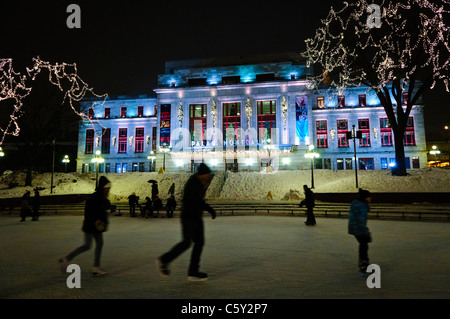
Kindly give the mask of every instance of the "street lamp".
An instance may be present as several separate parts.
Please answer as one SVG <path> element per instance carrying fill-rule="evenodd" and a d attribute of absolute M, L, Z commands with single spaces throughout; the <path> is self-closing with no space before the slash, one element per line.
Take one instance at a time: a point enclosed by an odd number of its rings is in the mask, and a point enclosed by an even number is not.
<path fill-rule="evenodd" d="M 429 153 L 435 156 L 435 165 L 437 168 L 437 155 L 440 154 L 440 150 L 438 150 L 436 145 L 434 145 L 433 144 L 432 149 Z"/>
<path fill-rule="evenodd" d="M 320 153 L 314 152 L 314 146 L 313 144 L 309 144 L 309 151 L 306 152 L 305 157 L 306 158 L 310 158 L 311 160 L 311 189 L 314 189 L 314 158 L 318 158 L 320 155 L 318 154 Z"/>
<path fill-rule="evenodd" d="M 68 155 L 64 155 L 64 157 L 62 161 L 64 163 L 65 169 L 65 174 L 67 171 L 67 164 L 70 163 L 70 160 Z"/>
<path fill-rule="evenodd" d="M 163 170 L 165 173 L 165 158 L 166 152 L 167 154 L 170 150 L 170 148 L 166 146 L 168 145 L 165 143 L 163 143 L 163 147 L 160 148 L 160 151 L 163 152 Z"/>
<path fill-rule="evenodd" d="M 5 153 L 3 151 L 2 147 L 0 147 L 0 157 L 4 157 Z"/>
<path fill-rule="evenodd" d="M 270 169 L 271 165 L 271 150 L 274 149 L 274 145 L 272 144 L 271 143 L 271 139 L 269 139 L 271 138 L 267 139 L 267 144 L 263 148 L 268 150 L 268 158 L 269 156 L 268 163 L 268 169 Z"/>
<path fill-rule="evenodd" d="M 149 170 L 150 172 L 154 171 L 154 162 L 156 158 L 155 154 L 154 156 L 154 151 L 152 151 L 149 153 L 151 154 L 146 157 L 148 158 L 146 159 L 151 160 L 150 166 L 150 170 Z"/>
<path fill-rule="evenodd" d="M 100 158 L 101 153 L 98 149 L 95 154 L 97 155 L 91 160 L 94 163 L 96 163 L 96 188 L 95 186 L 96 190 L 98 186 L 98 179 L 99 167 L 99 163 L 103 163 L 104 161 L 104 160 L 101 156 Z"/>

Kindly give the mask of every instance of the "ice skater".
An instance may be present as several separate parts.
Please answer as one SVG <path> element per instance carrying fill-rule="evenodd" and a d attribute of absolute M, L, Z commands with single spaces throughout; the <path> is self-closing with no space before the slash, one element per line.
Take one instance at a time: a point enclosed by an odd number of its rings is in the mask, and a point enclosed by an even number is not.
<path fill-rule="evenodd" d="M 84 233 L 85 243 L 66 256 L 60 259 L 59 260 L 61 271 L 65 273 L 70 261 L 78 255 L 89 250 L 92 244 L 92 240 L 94 239 L 96 243 L 94 263 L 93 265 L 92 274 L 102 276 L 109 274 L 102 268 L 100 268 L 100 262 L 103 244 L 103 232 L 107 231 L 108 219 L 108 214 L 107 210 L 110 209 L 110 201 L 108 200 L 108 196 L 111 186 L 110 181 L 105 177 L 101 175 L 96 191 L 87 199 L 85 207 L 85 212 L 82 230 Z"/>
<path fill-rule="evenodd" d="M 208 278 L 207 274 L 199 271 L 200 258 L 204 244 L 204 226 L 202 216 L 203 211 L 208 211 L 214 220 L 216 216 L 216 211 L 205 202 L 204 198 L 206 191 L 210 184 L 213 177 L 209 168 L 202 162 L 198 168 L 197 172 L 189 178 L 184 187 L 184 193 L 182 199 L 182 209 L 181 218 L 183 240 L 173 247 L 171 250 L 157 258 L 157 265 L 159 273 L 163 277 L 170 275 L 169 264 L 190 247 L 192 241 L 194 244 L 191 255 L 190 263 L 188 271 L 188 281 L 206 281 Z"/>
<path fill-rule="evenodd" d="M 348 224 L 348 234 L 354 235 L 359 244 L 359 255 L 358 253 L 359 260 L 358 265 L 361 272 L 365 273 L 369 263 L 368 248 L 368 244 L 372 241 L 371 234 L 367 226 L 367 217 L 370 209 L 369 205 L 371 202 L 372 196 L 370 192 L 366 190 L 359 189 L 359 197 L 352 202 L 350 208 Z"/>
<path fill-rule="evenodd" d="M 315 205 L 314 193 L 311 190 L 307 185 L 303 185 L 305 197 L 305 199 L 301 201 L 299 206 L 301 207 L 305 205 L 307 209 L 307 219 L 305 223 L 307 225 L 312 225 L 312 226 L 316 224 L 316 222 L 314 214 L 313 209 Z"/>

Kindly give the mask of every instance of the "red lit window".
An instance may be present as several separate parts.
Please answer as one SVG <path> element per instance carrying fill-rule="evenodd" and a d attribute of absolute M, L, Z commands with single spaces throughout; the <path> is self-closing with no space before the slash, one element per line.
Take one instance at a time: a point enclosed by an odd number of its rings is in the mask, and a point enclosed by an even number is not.
<path fill-rule="evenodd" d="M 106 118 L 110 118 L 110 107 L 105 107 L 104 112 L 104 117 Z"/>
<path fill-rule="evenodd" d="M 240 103 L 236 102 L 237 103 L 224 103 L 222 104 L 223 108 L 223 138 L 224 142 L 227 141 L 227 129 L 234 130 L 234 136 L 233 140 L 236 141 L 238 138 L 238 128 L 239 130 L 241 124 L 240 121 Z"/>
<path fill-rule="evenodd" d="M 190 111 L 189 126 L 191 138 L 191 142 L 198 143 L 196 142 L 203 141 L 200 143 L 206 143 L 206 138 L 205 134 L 206 130 L 206 120 L 207 104 L 190 104 Z"/>
<path fill-rule="evenodd" d="M 144 151 L 144 128 L 142 127 L 138 127 L 140 128 L 136 128 L 135 133 L 135 153 L 143 153 Z"/>
<path fill-rule="evenodd" d="M 337 100 L 338 98 L 338 107 L 345 107 L 345 96 L 343 95 L 338 95 Z"/>
<path fill-rule="evenodd" d="M 121 112 L 120 116 L 122 117 L 126 117 L 127 115 L 127 107 L 125 106 L 123 107 L 121 107 Z"/>
<path fill-rule="evenodd" d="M 408 99 L 408 92 L 403 92 L 402 95 L 402 101 L 403 105 L 407 105 Z"/>
<path fill-rule="evenodd" d="M 413 117 L 409 117 L 406 126 L 404 140 L 404 144 L 405 146 L 409 146 L 416 145 L 415 140 L 414 122 L 414 118 Z"/>
<path fill-rule="evenodd" d="M 141 106 L 138 106 L 137 109 L 137 115 L 138 117 L 142 117 L 143 115 L 143 108 L 145 107 Z"/>
<path fill-rule="evenodd" d="M 361 130 L 361 136 L 362 136 L 359 141 L 360 148 L 361 147 L 369 147 L 371 146 L 370 137 L 370 127 L 369 120 L 368 118 L 364 118 L 362 119 L 358 119 L 358 127 L 360 132 Z"/>
<path fill-rule="evenodd" d="M 366 96 L 365 94 L 361 94 L 359 95 L 358 96 L 359 102 L 359 106 L 366 106 Z"/>
<path fill-rule="evenodd" d="M 94 139 L 94 129 L 87 129 L 86 132 L 85 149 L 85 153 L 87 154 L 91 154 L 93 153 Z"/>
<path fill-rule="evenodd" d="M 119 128 L 119 134 L 118 149 L 118 153 L 126 153 L 127 149 L 127 128 Z"/>
<path fill-rule="evenodd" d="M 348 120 L 346 119 L 340 119 L 338 120 L 337 121 L 337 131 L 338 147 L 348 147 L 347 133 L 348 129 Z"/>
<path fill-rule="evenodd" d="M 272 140 L 272 131 L 276 126 L 276 100 L 270 100 L 268 101 L 257 101 L 257 110 L 258 114 L 257 116 L 258 136 L 260 143 L 266 143 L 268 139 Z"/>
<path fill-rule="evenodd" d="M 104 154 L 109 154 L 110 152 L 110 141 L 111 129 L 109 128 L 103 128 L 102 131 L 102 138 L 101 153 Z"/>
<path fill-rule="evenodd" d="M 380 118 L 380 131 L 381 145 L 384 146 L 393 146 L 392 132 L 388 118 Z"/>
<path fill-rule="evenodd" d="M 317 96 L 317 107 L 320 108 L 325 108 L 325 103 L 324 98 L 323 96 L 319 96 L 318 98 Z"/>
<path fill-rule="evenodd" d="M 91 120 L 94 116 L 94 109 L 93 108 L 89 108 L 88 111 L 88 116 Z"/>
<path fill-rule="evenodd" d="M 327 132 L 327 120 L 317 120 L 316 123 L 317 147 L 320 148 L 324 148 L 328 147 Z"/>

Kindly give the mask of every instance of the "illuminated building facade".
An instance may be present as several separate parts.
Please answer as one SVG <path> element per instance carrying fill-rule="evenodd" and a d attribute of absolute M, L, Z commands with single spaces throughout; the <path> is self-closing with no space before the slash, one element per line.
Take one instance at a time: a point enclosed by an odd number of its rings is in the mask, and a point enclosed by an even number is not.
<path fill-rule="evenodd" d="M 88 112 L 93 121 L 83 121 L 80 125 L 78 159 L 78 172 L 94 171 L 92 160 L 96 150 L 100 150 L 105 161 L 100 168 L 100 172 L 157 171 L 161 168 L 170 172 L 193 172 L 200 162 L 206 162 L 214 171 L 251 171 L 274 172 L 278 170 L 310 169 L 311 159 L 304 157 L 312 144 L 319 157 L 314 158 L 315 169 L 347 170 L 355 168 L 353 140 L 348 132 L 354 127 L 358 134 L 356 145 L 358 169 L 387 169 L 396 163 L 392 132 L 383 108 L 374 92 L 362 87 L 347 89 L 342 96 L 335 91 L 309 89 L 306 77 L 312 73 L 298 54 L 254 57 L 248 61 L 243 58 L 231 60 L 223 59 L 177 61 L 167 62 L 165 73 L 158 76 L 158 86 L 154 91 L 157 97 L 119 98 L 109 99 L 103 104 Z M 413 169 L 425 167 L 427 158 L 422 105 L 415 105 L 412 110 L 404 138 L 407 168 Z M 87 110 L 93 101 L 85 101 Z"/>

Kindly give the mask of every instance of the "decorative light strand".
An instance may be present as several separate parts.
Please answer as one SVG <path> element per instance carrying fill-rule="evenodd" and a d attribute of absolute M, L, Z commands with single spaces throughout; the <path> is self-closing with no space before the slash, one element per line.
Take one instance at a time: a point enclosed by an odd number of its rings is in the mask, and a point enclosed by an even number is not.
<path fill-rule="evenodd" d="M 43 70 L 49 71 L 49 82 L 57 87 L 62 92 L 64 92 L 64 98 L 62 104 L 67 101 L 74 112 L 82 119 L 92 122 L 90 118 L 84 113 L 75 109 L 73 102 L 81 102 L 88 93 L 99 99 L 92 102 L 92 108 L 98 105 L 103 105 L 109 95 L 105 94 L 101 95 L 96 94 L 92 88 L 79 76 L 76 64 L 60 63 L 52 64 L 38 58 L 33 58 L 34 66 L 31 68 L 26 68 L 28 76 L 15 72 L 12 67 L 12 58 L 0 59 L 0 102 L 9 99 L 14 100 L 14 110 L 10 117 L 10 121 L 5 128 L 0 128 L 2 134 L 0 145 L 4 142 L 6 135 L 18 136 L 20 131 L 17 121 L 19 117 L 24 114 L 21 110 L 23 104 L 22 100 L 31 93 L 32 87 L 26 87 L 26 81 L 28 78 L 34 81 L 37 75 Z M 68 83 L 68 89 L 63 89 L 63 81 Z"/>
<path fill-rule="evenodd" d="M 424 69 L 430 67 L 432 79 L 431 89 L 435 86 L 437 81 L 442 81 L 449 93 L 449 67 L 450 63 L 449 26 L 444 22 L 448 18 L 450 1 L 446 0 L 413 0 L 394 1 L 384 0 L 380 1 L 381 15 L 381 31 L 371 30 L 366 21 L 367 14 L 366 10 L 370 3 L 365 0 L 358 0 L 351 4 L 344 2 L 344 7 L 339 11 L 331 9 L 326 19 L 322 20 L 323 26 L 317 30 L 314 38 L 305 40 L 307 49 L 302 55 L 307 58 L 308 63 L 320 63 L 324 69 L 324 73 L 339 72 L 339 79 L 330 83 L 330 93 L 335 89 L 335 94 L 342 94 L 346 87 L 366 85 L 378 92 L 382 90 L 395 80 L 401 80 L 401 90 L 405 89 L 411 77 Z M 354 62 L 361 57 L 361 52 L 369 53 L 370 61 L 365 61 L 371 69 L 375 70 L 376 79 L 368 79 L 366 73 L 363 68 L 355 68 Z M 411 27 L 405 17 L 414 10 L 419 12 L 420 23 L 417 34 L 411 35 L 407 29 Z M 318 87 L 323 80 L 323 74 L 313 78 L 309 88 L 313 89 Z M 354 36 L 350 44 L 347 37 L 354 29 Z M 379 39 L 381 32 L 384 36 Z"/>

